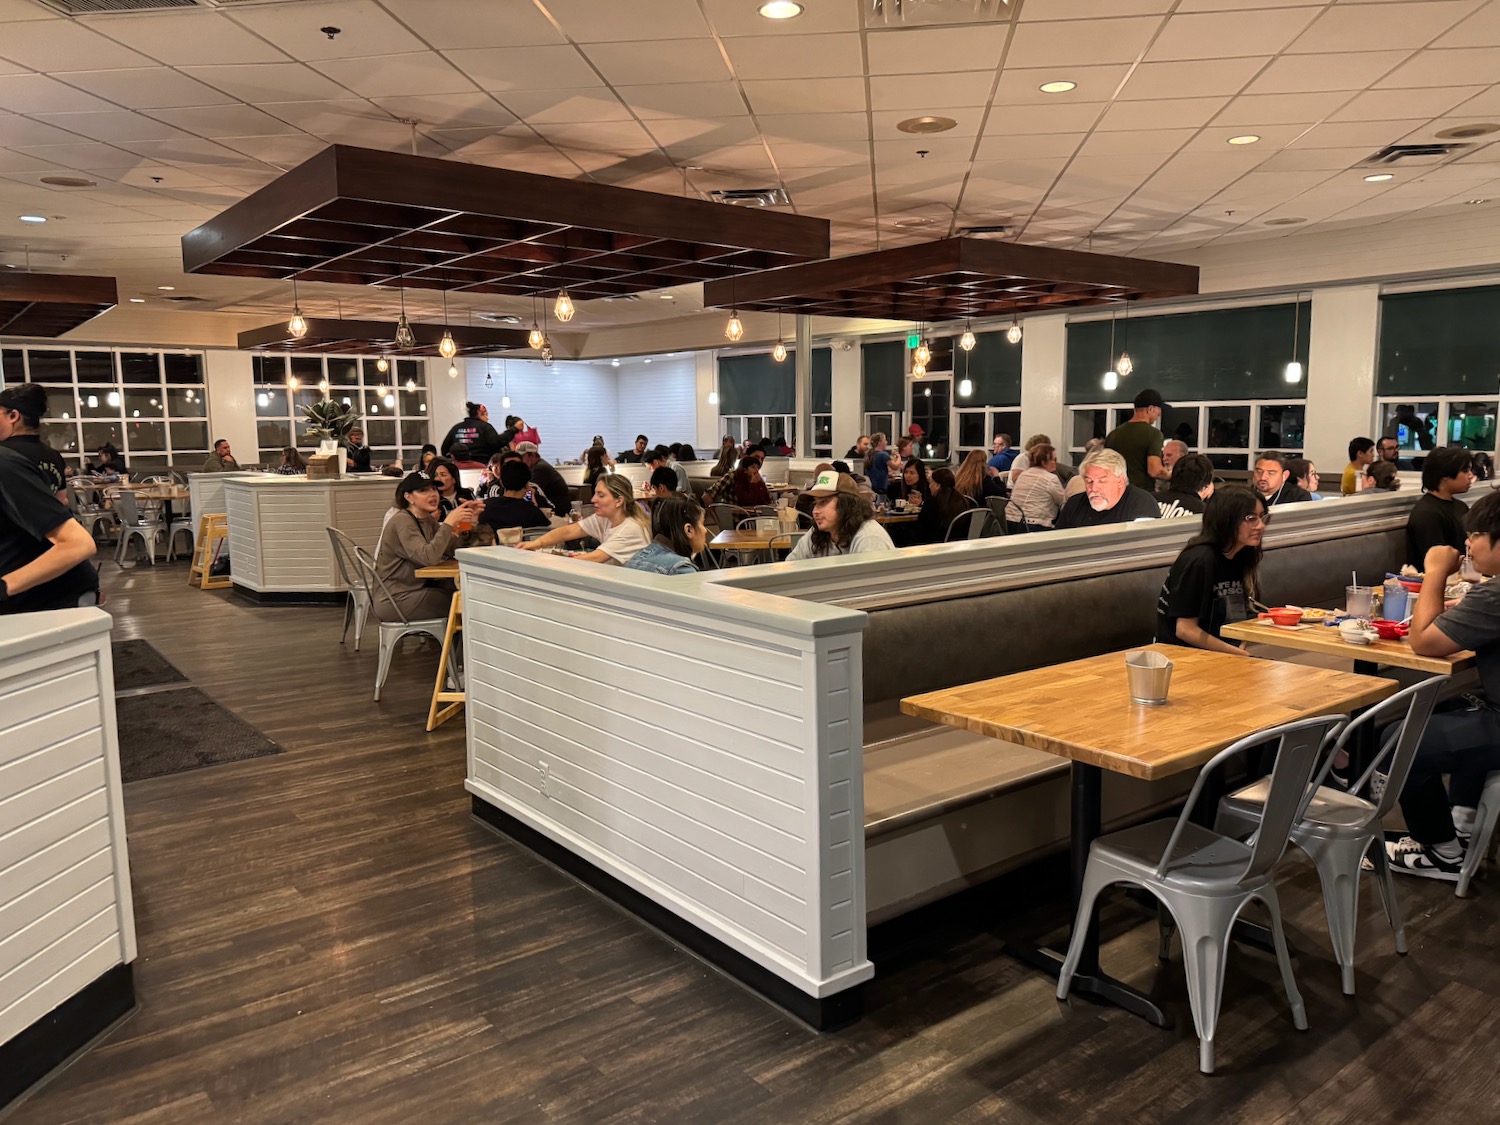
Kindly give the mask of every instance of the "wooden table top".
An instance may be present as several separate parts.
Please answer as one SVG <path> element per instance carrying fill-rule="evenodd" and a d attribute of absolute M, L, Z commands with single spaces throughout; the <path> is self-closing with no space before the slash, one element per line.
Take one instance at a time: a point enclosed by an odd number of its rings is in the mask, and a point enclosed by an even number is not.
<path fill-rule="evenodd" d="M 1474 652 L 1466 650 L 1448 657 L 1426 657 L 1415 654 L 1406 640 L 1377 640 L 1366 646 L 1351 645 L 1340 639 L 1338 629 L 1315 623 L 1299 629 L 1283 629 L 1257 619 L 1225 625 L 1220 635 L 1227 640 L 1252 642 L 1296 650 L 1444 675 L 1470 668 L 1475 660 Z"/>
<path fill-rule="evenodd" d="M 459 576 L 459 565 L 457 560 L 446 560 L 432 566 L 415 569 L 415 576 L 422 579 L 448 579 L 457 580 Z"/>
<path fill-rule="evenodd" d="M 883 525 L 898 523 L 914 522 L 918 517 L 918 513 L 914 511 L 904 511 L 902 512 L 876 513 L 876 521 Z"/>
<path fill-rule="evenodd" d="M 190 498 L 190 490 L 179 486 L 175 487 L 155 487 L 139 486 L 132 489 L 138 498 L 150 500 L 184 500 Z"/>
<path fill-rule="evenodd" d="M 902 712 L 1150 781 L 1199 767 L 1233 741 L 1269 726 L 1324 714 L 1343 713 L 1375 703 L 1394 693 L 1400 686 L 1391 680 L 1156 643 L 1145 647 L 1165 654 L 1174 664 L 1167 704 L 1156 706 L 1133 704 L 1128 696 L 1125 660 L 1126 650 L 903 699 Z"/>
<path fill-rule="evenodd" d="M 768 549 L 772 540 L 795 533 L 799 529 L 794 527 L 786 530 L 754 529 L 732 529 L 719 532 L 709 543 L 710 547 L 725 549 Z"/>

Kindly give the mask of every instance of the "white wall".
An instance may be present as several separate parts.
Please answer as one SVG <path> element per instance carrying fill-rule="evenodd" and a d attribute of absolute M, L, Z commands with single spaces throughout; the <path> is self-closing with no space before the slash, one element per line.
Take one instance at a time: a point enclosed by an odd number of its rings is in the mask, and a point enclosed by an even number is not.
<path fill-rule="evenodd" d="M 256 420 L 255 388 L 251 353 L 234 350 L 210 349 L 204 353 L 205 388 L 208 410 L 210 443 L 221 438 L 229 441 L 236 460 L 243 464 L 262 463 L 279 456 L 280 450 L 259 450 Z"/>
<path fill-rule="evenodd" d="M 834 457 L 838 459 L 853 446 L 863 427 L 862 391 L 862 353 L 857 344 L 846 351 L 836 342 L 832 348 L 831 384 L 832 396 L 832 444 Z"/>
<path fill-rule="evenodd" d="M 1305 452 L 1331 486 L 1347 462 L 1348 441 L 1357 436 L 1373 437 L 1373 406 L 1379 315 L 1379 286 L 1369 285 L 1317 290 L 1313 291 L 1307 381 Z"/>
<path fill-rule="evenodd" d="M 1065 403 L 1067 320 L 1065 315 L 1028 317 L 1023 323 L 1020 432 L 1014 436 L 1018 443 L 1025 441 L 1027 436 L 1040 433 L 1049 435 L 1060 450 L 1071 445 L 1071 424 Z"/>
<path fill-rule="evenodd" d="M 619 435 L 612 447 L 616 452 L 632 447 L 636 433 L 646 433 L 652 445 L 688 442 L 697 445 L 696 364 L 693 353 L 683 353 L 673 357 L 644 360 L 622 360 L 619 368 L 615 369 L 617 391 L 617 420 L 615 428 Z"/>

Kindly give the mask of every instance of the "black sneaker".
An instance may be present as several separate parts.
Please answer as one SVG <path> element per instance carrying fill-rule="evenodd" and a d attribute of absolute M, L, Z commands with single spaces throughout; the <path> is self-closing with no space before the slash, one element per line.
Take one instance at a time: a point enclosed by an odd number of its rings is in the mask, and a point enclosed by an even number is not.
<path fill-rule="evenodd" d="M 1464 859 L 1463 854 L 1452 860 L 1441 856 L 1431 847 L 1415 841 L 1408 836 L 1398 841 L 1385 843 L 1389 864 L 1393 872 L 1410 874 L 1422 877 L 1456 883 L 1460 875 Z"/>

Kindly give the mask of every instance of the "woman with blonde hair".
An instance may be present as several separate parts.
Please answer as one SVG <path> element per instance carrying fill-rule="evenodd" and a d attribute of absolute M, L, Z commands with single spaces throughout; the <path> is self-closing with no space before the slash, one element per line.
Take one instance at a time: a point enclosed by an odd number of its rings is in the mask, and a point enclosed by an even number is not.
<path fill-rule="evenodd" d="M 522 550 L 535 550 L 585 538 L 597 539 L 601 545 L 594 550 L 572 556 L 588 561 L 623 566 L 651 541 L 652 533 L 649 518 L 634 497 L 634 487 L 629 478 L 620 474 L 604 474 L 595 484 L 593 496 L 594 513 L 581 521 L 556 528 L 537 539 L 520 544 Z"/>
<path fill-rule="evenodd" d="M 1005 491 L 999 471 L 990 469 L 986 455 L 983 450 L 971 450 L 955 473 L 956 489 L 976 506 L 982 506 L 989 496 L 1005 496 Z"/>

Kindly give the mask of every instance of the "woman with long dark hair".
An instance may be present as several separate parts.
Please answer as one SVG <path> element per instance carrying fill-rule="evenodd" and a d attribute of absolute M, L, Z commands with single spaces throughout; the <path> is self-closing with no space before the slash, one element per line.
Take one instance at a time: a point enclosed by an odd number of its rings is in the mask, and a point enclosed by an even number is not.
<path fill-rule="evenodd" d="M 914 507 L 920 506 L 932 493 L 925 463 L 919 457 L 913 457 L 905 462 L 900 477 L 890 483 L 887 488 L 887 495 L 892 502 L 903 501 Z"/>
<path fill-rule="evenodd" d="M 651 518 L 654 539 L 631 558 L 625 568 L 661 574 L 689 574 L 698 571 L 692 559 L 706 548 L 707 536 L 704 509 L 698 501 L 690 496 L 675 494 L 657 501 L 652 507 Z"/>
<path fill-rule="evenodd" d="M 894 550 L 895 546 L 884 528 L 876 521 L 873 509 L 850 476 L 829 470 L 819 474 L 807 492 L 815 498 L 813 512 L 814 530 L 801 538 L 787 557 L 786 561 L 860 553 Z"/>
<path fill-rule="evenodd" d="M 591 488 L 605 475 L 615 469 L 615 464 L 600 436 L 596 436 L 589 449 L 585 451 L 583 458 L 585 468 L 584 481 L 585 485 Z"/>
<path fill-rule="evenodd" d="M 933 470 L 929 480 L 930 496 L 922 506 L 912 533 L 913 542 L 920 544 L 944 542 L 955 518 L 977 506 L 971 499 L 957 488 L 955 473 L 949 468 L 944 466 Z"/>
<path fill-rule="evenodd" d="M 1263 552 L 1262 538 L 1270 517 L 1264 499 L 1244 486 L 1231 485 L 1216 489 L 1207 504 L 1200 533 L 1189 541 L 1174 563 L 1159 595 L 1156 641 L 1245 656 L 1245 649 L 1220 639 L 1222 625 L 1251 618 L 1250 604 L 1258 595 L 1257 574 Z"/>
<path fill-rule="evenodd" d="M 739 452 L 735 440 L 732 436 L 725 436 L 722 442 L 719 457 L 710 472 L 710 476 L 716 479 L 733 469 L 738 457 Z"/>

